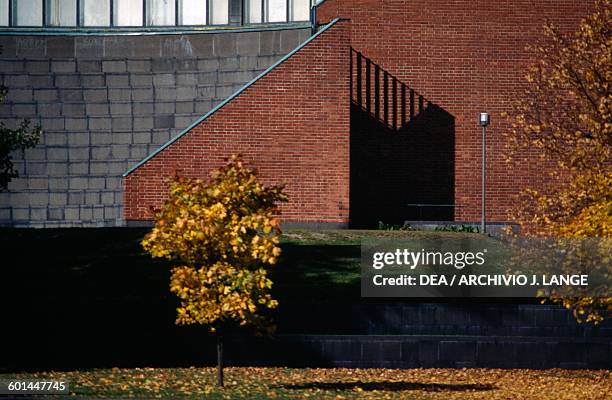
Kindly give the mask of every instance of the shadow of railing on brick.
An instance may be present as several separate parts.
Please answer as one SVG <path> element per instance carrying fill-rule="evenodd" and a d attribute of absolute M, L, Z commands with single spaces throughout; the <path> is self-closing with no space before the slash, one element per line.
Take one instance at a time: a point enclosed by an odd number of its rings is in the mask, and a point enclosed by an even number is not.
<path fill-rule="evenodd" d="M 381 222 L 388 224 L 402 224 L 407 220 L 427 220 L 448 221 L 454 219 L 454 188 L 455 120 L 452 115 L 423 96 L 356 50 L 352 49 L 350 63 L 351 130 L 350 215 L 350 226 L 356 228 L 374 228 Z M 413 204 L 427 204 L 427 208 L 417 207 Z"/>
<path fill-rule="evenodd" d="M 403 129 L 429 106 L 433 104 L 421 95 L 358 51 L 351 49 L 350 71 L 351 79 L 351 87 L 350 91 L 351 103 L 360 107 L 362 111 L 367 113 L 387 128 L 397 131 Z"/>

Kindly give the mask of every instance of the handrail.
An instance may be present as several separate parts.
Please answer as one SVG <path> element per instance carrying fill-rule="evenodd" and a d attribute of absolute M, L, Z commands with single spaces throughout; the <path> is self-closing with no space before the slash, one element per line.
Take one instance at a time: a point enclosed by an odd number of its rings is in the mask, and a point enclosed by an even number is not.
<path fill-rule="evenodd" d="M 408 203 L 404 205 L 406 206 L 413 207 L 454 207 L 458 208 L 461 207 L 465 207 L 465 205 L 453 204 L 444 204 L 424 203 Z"/>

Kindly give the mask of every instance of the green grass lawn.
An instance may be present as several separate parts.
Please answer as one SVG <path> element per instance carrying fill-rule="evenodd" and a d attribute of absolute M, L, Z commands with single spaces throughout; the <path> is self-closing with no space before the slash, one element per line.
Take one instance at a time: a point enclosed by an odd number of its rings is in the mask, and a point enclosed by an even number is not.
<path fill-rule="evenodd" d="M 422 238 L 445 237 L 453 238 L 464 237 L 475 237 L 480 235 L 472 233 L 438 231 L 398 230 L 311 230 L 285 229 L 281 238 L 281 243 L 288 243 L 302 245 L 360 245 L 361 239 L 374 238 Z"/>
<path fill-rule="evenodd" d="M 167 293 L 169 273 L 173 263 L 165 260 L 154 260 L 140 247 L 140 242 L 149 229 L 121 228 L 71 229 L 0 229 L 0 251 L 14 262 L 4 265 L 3 272 L 8 292 L 29 293 L 36 296 L 62 296 L 67 293 L 76 296 L 103 296 L 107 298 L 136 298 L 157 297 Z M 318 231 L 287 229 L 281 238 L 282 255 L 278 264 L 272 268 L 273 294 L 281 300 L 320 301 L 353 300 L 360 297 L 359 285 L 360 269 L 360 240 L 370 238 L 407 238 L 482 237 L 476 234 L 448 232 L 416 231 L 386 231 L 332 230 Z M 22 282 L 27 282 L 27 286 L 21 287 Z"/>
<path fill-rule="evenodd" d="M 381 239 L 417 239 L 421 240 L 460 239 L 468 239 L 481 240 L 489 250 L 487 261 L 489 270 L 493 270 L 494 266 L 489 267 L 489 260 L 502 259 L 507 249 L 499 240 L 472 233 L 428 231 L 343 230 L 326 230 L 322 231 L 300 230 L 286 230 L 281 237 L 281 247 L 283 251 L 279 264 L 271 270 L 274 283 L 273 293 L 281 301 L 292 301 L 297 299 L 301 301 L 324 302 L 353 301 L 360 296 L 360 261 L 362 240 Z"/>
<path fill-rule="evenodd" d="M 114 369 L 10 375 L 0 375 L 0 378 L 36 378 L 55 379 L 68 381 L 73 395 L 91 398 L 171 398 L 200 399 L 313 399 L 320 400 L 337 399 L 474 400 L 478 399 L 495 400 L 602 400 L 612 398 L 612 377 L 609 371 L 462 369 L 419 369 L 401 370 L 379 369 L 306 369 L 272 368 L 227 368 L 225 372 L 226 388 L 215 387 L 215 370 L 211 368 L 172 368 L 164 369 L 140 368 L 136 369 Z"/>

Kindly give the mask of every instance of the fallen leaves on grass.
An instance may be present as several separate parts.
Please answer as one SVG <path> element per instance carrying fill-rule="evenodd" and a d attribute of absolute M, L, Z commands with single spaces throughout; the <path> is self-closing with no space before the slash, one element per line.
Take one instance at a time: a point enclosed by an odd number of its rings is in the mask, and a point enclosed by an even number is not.
<path fill-rule="evenodd" d="M 215 386 L 215 370 L 211 368 L 176 368 L 168 369 L 136 368 L 62 372 L 48 372 L 31 374 L 5 375 L 1 377 L 64 379 L 70 382 L 70 388 L 74 395 L 98 397 L 167 398 L 255 399 L 400 399 L 414 400 L 429 399 L 469 400 L 476 399 L 499 400 L 503 399 L 524 400 L 530 399 L 547 400 L 600 400 L 612 398 L 612 373 L 608 370 L 585 370 L 577 371 L 556 369 L 546 370 L 458 369 L 302 369 L 276 368 L 226 368 L 226 387 L 221 389 Z"/>

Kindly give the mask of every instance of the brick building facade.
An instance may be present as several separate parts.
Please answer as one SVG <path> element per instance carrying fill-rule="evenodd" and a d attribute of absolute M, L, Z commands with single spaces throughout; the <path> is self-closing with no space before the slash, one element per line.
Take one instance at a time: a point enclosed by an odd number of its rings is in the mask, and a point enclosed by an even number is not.
<path fill-rule="evenodd" d="M 349 71 L 346 59 L 350 49 L 350 22 L 335 20 L 278 64 L 271 67 L 265 74 L 222 104 L 175 141 L 166 145 L 150 158 L 130 171 L 125 178 L 125 216 L 127 220 L 146 220 L 151 218 L 150 206 L 159 206 L 167 194 L 165 178 L 178 174 L 188 176 L 207 177 L 210 170 L 220 165 L 229 154 L 240 154 L 257 167 L 264 181 L 286 183 L 290 202 L 281 209 L 285 221 L 341 223 L 348 221 L 349 201 L 349 114 L 346 109 L 348 102 Z"/>
<path fill-rule="evenodd" d="M 533 154 L 526 156 L 532 161 L 510 166 L 501 158 L 506 142 L 502 136 L 509 130 L 509 123 L 502 115 L 522 93 L 528 66 L 535 61 L 525 47 L 536 42 L 543 37 L 543 26 L 548 20 L 566 32 L 575 32 L 581 19 L 588 15 L 592 1 L 507 0 L 491 1 L 481 0 L 435 1 L 419 2 L 400 0 L 371 1 L 347 0 L 326 0 L 317 9 L 318 23 L 324 23 L 338 17 L 350 18 L 352 22 L 351 46 L 394 76 L 432 101 L 445 112 L 440 119 L 450 118 L 454 120 L 454 132 L 448 135 L 455 145 L 451 155 L 443 145 L 439 158 L 433 157 L 428 160 L 430 168 L 439 168 L 445 157 L 452 174 L 453 196 L 444 195 L 439 198 L 425 196 L 422 200 L 412 199 L 411 203 L 440 203 L 449 201 L 455 205 L 454 219 L 458 221 L 476 221 L 480 218 L 481 182 L 481 131 L 477 122 L 479 113 L 485 111 L 491 115 L 491 124 L 488 128 L 487 158 L 487 219 L 491 221 L 505 221 L 515 195 L 527 186 L 539 186 L 547 177 L 545 165 Z M 402 182 L 409 185 L 419 179 L 409 177 Z M 430 182 L 415 186 L 418 190 L 425 190 Z M 441 174 L 442 179 L 448 179 L 448 174 Z"/>

